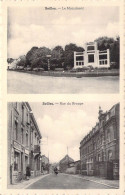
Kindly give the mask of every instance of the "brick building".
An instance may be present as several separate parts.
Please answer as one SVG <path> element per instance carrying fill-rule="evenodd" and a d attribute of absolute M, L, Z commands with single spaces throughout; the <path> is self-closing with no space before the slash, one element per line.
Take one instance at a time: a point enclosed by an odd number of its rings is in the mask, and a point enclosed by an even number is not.
<path fill-rule="evenodd" d="M 81 173 L 84 174 L 90 175 L 94 175 L 111 179 L 118 179 L 119 177 L 119 104 L 115 104 L 108 112 L 103 113 L 103 112 L 100 107 L 99 110 L 99 115 L 98 119 L 99 119 L 95 126 L 83 139 L 80 143 L 80 151 L 81 169 Z"/>
<path fill-rule="evenodd" d="M 8 184 L 13 183 L 15 183 L 25 178 L 26 176 L 26 169 L 27 165 L 30 166 L 31 170 L 31 175 L 35 176 L 36 175 L 40 174 L 40 139 L 42 138 L 40 132 L 33 114 L 30 106 L 29 103 L 25 102 L 12 102 L 8 103 Z"/>

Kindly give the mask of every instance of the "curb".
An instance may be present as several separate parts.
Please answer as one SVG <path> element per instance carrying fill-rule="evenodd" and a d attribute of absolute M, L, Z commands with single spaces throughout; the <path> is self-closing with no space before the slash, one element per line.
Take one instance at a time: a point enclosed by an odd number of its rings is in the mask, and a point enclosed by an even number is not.
<path fill-rule="evenodd" d="M 108 184 L 104 184 L 104 183 L 93 180 L 86 178 L 81 177 L 74 175 L 71 176 L 75 177 L 80 178 L 84 180 L 93 182 L 99 184 L 104 185 L 111 188 L 119 189 L 119 187 L 112 186 Z M 71 175 L 69 174 L 64 174 L 67 175 Z"/>

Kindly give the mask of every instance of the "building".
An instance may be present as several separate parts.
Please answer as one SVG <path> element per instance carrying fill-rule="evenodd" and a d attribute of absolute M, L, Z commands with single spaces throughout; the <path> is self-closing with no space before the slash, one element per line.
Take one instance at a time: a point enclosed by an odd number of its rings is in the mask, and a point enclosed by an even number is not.
<path fill-rule="evenodd" d="M 103 113 L 103 112 L 100 107 L 99 111 L 99 115 L 98 119 L 99 119 L 95 126 L 92 129 L 83 139 L 80 143 L 80 151 L 81 169 L 81 173 L 84 174 L 89 175 L 93 175 L 103 177 L 110 179 L 118 179 L 119 177 L 119 104 L 115 104 L 108 112 Z"/>
<path fill-rule="evenodd" d="M 70 162 L 68 168 L 66 169 L 66 173 L 73 174 L 80 174 L 81 170 L 81 163 L 79 159 L 78 161 Z"/>
<path fill-rule="evenodd" d="M 61 160 L 60 160 L 59 164 L 59 168 L 60 172 L 65 173 L 67 169 L 68 168 L 70 163 L 74 162 L 74 160 L 70 157 L 67 155 Z"/>
<path fill-rule="evenodd" d="M 74 52 L 74 66 L 75 70 L 77 68 L 84 68 L 86 66 L 92 66 L 94 68 L 109 68 L 110 66 L 110 54 L 109 49 L 103 51 L 99 51 L 97 48 L 97 42 L 90 42 L 85 44 L 85 51 L 81 52 Z"/>
<path fill-rule="evenodd" d="M 41 158 L 41 170 L 44 174 L 45 173 L 47 172 L 48 174 L 49 170 L 49 158 L 48 158 L 44 155 L 42 155 Z"/>
<path fill-rule="evenodd" d="M 33 114 L 30 106 L 29 103 L 25 102 L 12 102 L 8 103 L 8 184 L 16 183 L 17 182 L 23 179 L 25 179 L 26 175 L 26 166 L 30 166 L 32 175 L 38 175 L 38 171 L 40 174 L 40 164 L 39 166 L 40 158 L 40 139 L 42 138 L 40 132 Z"/>

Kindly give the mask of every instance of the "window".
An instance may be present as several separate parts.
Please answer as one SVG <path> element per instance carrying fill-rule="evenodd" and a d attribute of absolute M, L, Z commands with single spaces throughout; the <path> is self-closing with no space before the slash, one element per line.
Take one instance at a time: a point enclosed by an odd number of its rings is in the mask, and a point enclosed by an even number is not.
<path fill-rule="evenodd" d="M 15 151 L 14 156 L 14 171 L 18 171 L 19 169 L 20 157 L 19 153 Z"/>
<path fill-rule="evenodd" d="M 25 169 L 27 167 L 28 163 L 28 158 L 29 157 L 25 156 Z"/>
<path fill-rule="evenodd" d="M 83 61 L 84 60 L 84 56 L 77 56 L 76 59 L 76 61 Z"/>
<path fill-rule="evenodd" d="M 77 67 L 79 64 L 77 61 L 76 63 Z"/>
<path fill-rule="evenodd" d="M 27 123 L 29 123 L 29 117 L 27 112 Z"/>
<path fill-rule="evenodd" d="M 18 140 L 18 123 L 19 122 L 15 121 L 15 127 L 14 136 L 15 140 Z"/>
<path fill-rule="evenodd" d="M 22 123 L 24 123 L 24 106 L 22 106 Z"/>
<path fill-rule="evenodd" d="M 110 149 L 108 152 L 108 159 L 109 161 L 112 160 L 112 151 Z"/>
<path fill-rule="evenodd" d="M 33 131 L 31 129 L 31 144 L 33 144 Z"/>
<path fill-rule="evenodd" d="M 88 52 L 90 50 L 94 50 L 96 48 L 93 46 L 88 46 L 87 48 Z"/>
<path fill-rule="evenodd" d="M 21 143 L 23 144 L 24 143 L 23 136 L 23 128 L 21 128 Z"/>
<path fill-rule="evenodd" d="M 94 54 L 90 54 L 89 56 L 88 54 L 88 61 L 89 63 L 93 63 L 94 61 Z"/>
<path fill-rule="evenodd" d="M 107 59 L 107 54 L 103 54 L 105 55 L 99 55 L 99 60 Z"/>
<path fill-rule="evenodd" d="M 107 141 L 110 142 L 111 140 L 111 135 L 110 130 L 107 130 Z"/>
<path fill-rule="evenodd" d="M 26 146 L 28 146 L 28 133 L 26 133 Z"/>

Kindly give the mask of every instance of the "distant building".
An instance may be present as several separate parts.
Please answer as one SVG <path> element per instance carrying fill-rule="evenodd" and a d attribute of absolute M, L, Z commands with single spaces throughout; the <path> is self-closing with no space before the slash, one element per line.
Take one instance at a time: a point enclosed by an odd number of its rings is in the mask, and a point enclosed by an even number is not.
<path fill-rule="evenodd" d="M 68 168 L 70 163 L 74 162 L 74 160 L 70 157 L 67 155 L 61 160 L 60 159 L 59 166 L 60 172 L 64 172 L 65 173 L 67 168 Z"/>
<path fill-rule="evenodd" d="M 34 176 L 40 174 L 40 145 L 41 135 L 35 119 L 30 106 L 29 103 L 25 102 L 12 102 L 8 103 L 8 184 L 13 183 L 15 183 L 25 178 L 26 176 L 26 169 L 27 165 L 30 166 L 31 170 L 31 176 Z"/>
<path fill-rule="evenodd" d="M 81 52 L 74 52 L 74 66 L 75 70 L 77 68 L 82 68 L 86 66 L 93 66 L 93 68 L 97 68 L 95 67 L 102 68 L 109 68 L 110 66 L 110 56 L 109 49 L 103 51 L 99 51 L 97 48 L 97 42 L 89 42 L 91 43 L 86 43 L 85 46 L 85 51 Z"/>
<path fill-rule="evenodd" d="M 79 159 L 78 161 L 76 161 L 69 163 L 69 165 L 67 169 L 66 168 L 66 173 L 73 174 L 80 174 L 81 172 L 81 163 Z"/>
<path fill-rule="evenodd" d="M 80 143 L 80 152 L 81 168 L 81 172 L 82 174 L 99 176 L 111 179 L 118 179 L 119 177 L 119 104 L 115 104 L 108 112 L 103 113 L 103 112 L 100 107 L 99 112 L 99 118 L 98 116 L 99 121 L 97 122 L 95 127 L 86 135 Z"/>
<path fill-rule="evenodd" d="M 11 63 L 7 63 L 7 69 L 9 70 L 13 70 L 17 68 L 17 64 L 20 60 L 20 58 L 16 59 L 14 59 Z"/>

